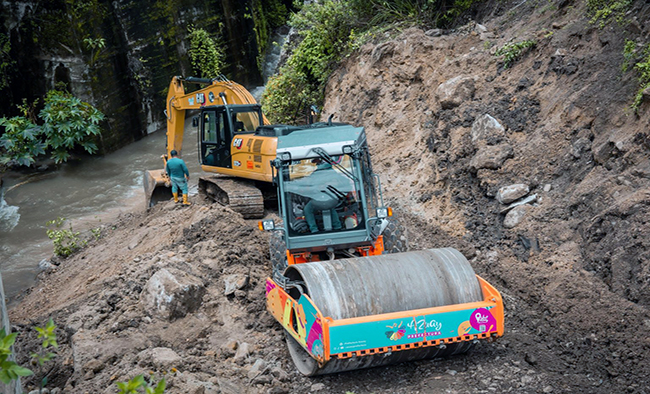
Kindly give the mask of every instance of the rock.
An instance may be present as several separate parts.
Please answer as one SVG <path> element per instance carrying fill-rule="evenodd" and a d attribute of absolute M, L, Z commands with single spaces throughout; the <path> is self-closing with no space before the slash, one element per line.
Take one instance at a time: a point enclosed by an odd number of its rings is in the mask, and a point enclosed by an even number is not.
<path fill-rule="evenodd" d="M 457 76 L 441 84 L 437 89 L 436 94 L 443 109 L 451 109 L 458 106 L 464 102 L 472 99 L 475 93 L 474 78 L 467 76 Z"/>
<path fill-rule="evenodd" d="M 518 225 L 523 219 L 528 212 L 528 211 L 533 208 L 529 205 L 525 204 L 526 205 L 521 205 L 514 208 L 507 213 L 505 217 L 503 223 L 503 227 L 511 229 Z"/>
<path fill-rule="evenodd" d="M 148 349 L 141 352 L 137 356 L 140 361 L 146 365 L 151 365 L 160 370 L 168 370 L 178 367 L 182 361 L 182 358 L 170 348 L 158 347 L 159 348 Z"/>
<path fill-rule="evenodd" d="M 480 148 L 470 162 L 470 168 L 475 171 L 482 169 L 490 169 L 494 170 L 500 168 L 505 161 L 506 160 L 513 157 L 513 148 L 509 145 L 503 144 L 496 146 L 487 146 Z"/>
<path fill-rule="evenodd" d="M 543 188 L 544 193 L 545 192 L 549 192 L 552 188 L 552 185 L 550 184 L 545 184 Z"/>
<path fill-rule="evenodd" d="M 525 356 L 525 361 L 532 366 L 534 366 L 537 362 L 537 358 L 534 354 L 528 353 L 526 353 Z"/>
<path fill-rule="evenodd" d="M 614 148 L 615 148 L 614 143 L 610 141 L 607 141 L 594 148 L 592 146 L 592 150 L 594 161 L 601 165 L 605 164 L 613 154 Z"/>
<path fill-rule="evenodd" d="M 250 352 L 250 346 L 248 343 L 244 342 L 240 343 L 237 349 L 236 353 L 234 357 L 234 361 L 242 361 L 246 359 L 249 356 Z"/>
<path fill-rule="evenodd" d="M 246 391 L 245 387 L 240 386 L 234 382 L 224 379 L 218 379 L 218 383 L 219 389 L 221 394 L 238 394 L 246 392 Z"/>
<path fill-rule="evenodd" d="M 233 294 L 238 290 L 243 289 L 248 283 L 249 279 L 248 275 L 240 274 L 232 274 L 225 277 L 224 276 L 225 288 L 224 294 L 227 296 Z"/>
<path fill-rule="evenodd" d="M 432 29 L 428 30 L 424 33 L 426 36 L 433 37 L 438 37 L 442 35 L 442 31 L 443 30 L 435 28 L 437 29 Z"/>
<path fill-rule="evenodd" d="M 157 315 L 165 319 L 170 320 L 186 316 L 187 314 L 195 311 L 200 307 L 204 293 L 206 291 L 201 280 L 180 270 L 163 268 L 155 273 L 149 280 L 145 286 L 140 296 L 140 303 L 144 311 L 152 315 Z"/>
<path fill-rule="evenodd" d="M 312 385 L 310 390 L 313 392 L 320 391 L 324 389 L 325 389 L 325 384 L 321 383 L 317 383 Z"/>
<path fill-rule="evenodd" d="M 499 189 L 497 193 L 496 198 L 501 204 L 508 204 L 515 201 L 520 198 L 526 196 L 530 190 L 528 185 L 524 184 L 512 184 L 514 185 L 505 186 Z"/>
<path fill-rule="evenodd" d="M 38 267 L 41 271 L 48 271 L 56 269 L 56 266 L 46 259 L 44 259 L 39 262 Z"/>
<path fill-rule="evenodd" d="M 591 147 L 591 141 L 587 138 L 584 137 L 579 139 L 573 144 L 572 149 L 572 154 L 576 159 L 580 158 L 582 153 L 590 149 Z"/>
<path fill-rule="evenodd" d="M 103 363 L 96 359 L 93 359 L 84 364 L 83 369 L 85 371 L 91 371 L 94 373 L 100 372 L 105 366 Z"/>
<path fill-rule="evenodd" d="M 562 57 L 567 55 L 567 51 L 566 50 L 562 48 L 558 48 L 552 56 L 553 57 Z"/>
<path fill-rule="evenodd" d="M 289 380 L 289 375 L 285 370 L 278 366 L 275 366 L 271 368 L 270 373 L 272 376 L 282 382 L 285 382 Z"/>
<path fill-rule="evenodd" d="M 221 346 L 222 352 L 226 357 L 230 357 L 235 355 L 238 348 L 239 344 L 236 340 L 231 340 Z"/>
<path fill-rule="evenodd" d="M 474 30 L 479 34 L 487 32 L 488 28 L 483 25 L 477 23 L 475 26 Z"/>
<path fill-rule="evenodd" d="M 252 380 L 258 376 L 264 374 L 266 370 L 267 366 L 267 364 L 265 360 L 257 358 L 250 370 L 248 371 L 247 375 L 250 380 Z"/>
<path fill-rule="evenodd" d="M 501 142 L 505 137 L 505 128 L 493 117 L 488 114 L 484 114 L 476 119 L 472 125 L 471 134 L 472 141 L 476 146 L 491 145 L 495 145 Z"/>
<path fill-rule="evenodd" d="M 447 370 L 446 373 L 452 376 L 455 376 L 457 373 L 457 371 L 455 370 Z"/>
<path fill-rule="evenodd" d="M 543 390 L 543 392 L 549 394 L 547 393 L 552 393 L 554 390 L 552 386 L 546 386 Z"/>

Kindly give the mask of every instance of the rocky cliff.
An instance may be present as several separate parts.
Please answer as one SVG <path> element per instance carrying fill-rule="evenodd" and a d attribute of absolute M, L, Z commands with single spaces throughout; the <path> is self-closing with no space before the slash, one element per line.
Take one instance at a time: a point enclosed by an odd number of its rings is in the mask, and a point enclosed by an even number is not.
<path fill-rule="evenodd" d="M 8 81 L 0 96 L 0 115 L 16 115 L 15 105 L 25 99 L 30 102 L 62 82 L 75 95 L 97 107 L 108 116 L 99 146 L 104 151 L 112 151 L 164 126 L 163 111 L 167 88 L 173 75 L 189 76 L 193 74 L 188 58 L 188 27 L 203 28 L 220 41 L 226 55 L 224 74 L 246 86 L 256 86 L 262 83 L 259 61 L 267 44 L 269 32 L 278 22 L 277 6 L 291 7 L 291 1 L 246 1 L 182 0 L 146 2 L 91 0 L 73 2 L 57 0 L 39 1 L 3 2 L 0 13 L 3 29 L 0 33 L 0 43 L 9 43 L 10 50 L 2 56 L 3 81 Z M 97 43 L 104 39 L 103 47 Z"/>

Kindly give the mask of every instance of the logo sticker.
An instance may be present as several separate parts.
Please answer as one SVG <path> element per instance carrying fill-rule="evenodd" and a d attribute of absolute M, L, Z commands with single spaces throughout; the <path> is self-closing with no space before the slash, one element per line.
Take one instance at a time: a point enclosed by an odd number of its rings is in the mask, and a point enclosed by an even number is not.
<path fill-rule="evenodd" d="M 215 98 L 215 96 L 213 92 L 209 92 L 208 97 L 208 98 L 211 103 L 214 102 Z"/>
<path fill-rule="evenodd" d="M 252 161 L 247 161 L 247 168 L 249 169 L 253 169 L 254 167 L 254 165 Z"/>
<path fill-rule="evenodd" d="M 194 105 L 194 98 L 190 98 L 188 99 L 189 103 L 190 106 Z"/>
<path fill-rule="evenodd" d="M 241 149 L 243 141 L 243 139 L 241 138 L 235 138 L 233 141 L 233 147 L 238 148 L 236 149 Z"/>
<path fill-rule="evenodd" d="M 491 331 L 496 328 L 497 323 L 494 317 L 491 312 L 484 308 L 478 308 L 472 312 L 469 322 L 470 321 L 471 327 L 482 333 L 487 331 Z"/>
<path fill-rule="evenodd" d="M 204 93 L 197 93 L 196 96 L 196 101 L 201 104 L 205 103 L 205 97 Z"/>
<path fill-rule="evenodd" d="M 238 167 L 241 166 L 241 162 L 239 161 L 234 161 L 233 164 Z"/>

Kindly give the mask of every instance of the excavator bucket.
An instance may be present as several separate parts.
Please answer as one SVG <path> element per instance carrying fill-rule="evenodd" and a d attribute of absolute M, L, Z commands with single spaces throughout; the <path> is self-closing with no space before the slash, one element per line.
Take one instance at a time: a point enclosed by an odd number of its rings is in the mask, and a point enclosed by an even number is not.
<path fill-rule="evenodd" d="M 151 170 L 145 172 L 143 182 L 145 191 L 146 207 L 153 207 L 157 202 L 167 201 L 172 198 L 171 186 L 169 183 L 169 179 L 164 170 Z"/>
<path fill-rule="evenodd" d="M 266 286 L 267 308 L 287 331 L 287 340 L 291 356 L 299 371 L 308 376 L 333 373 L 467 352 L 477 340 L 498 338 L 504 334 L 504 312 L 502 299 L 498 291 L 475 273 L 465 257 L 455 249 L 446 248 L 290 265 L 284 274 L 289 281 L 281 286 L 268 277 Z"/>

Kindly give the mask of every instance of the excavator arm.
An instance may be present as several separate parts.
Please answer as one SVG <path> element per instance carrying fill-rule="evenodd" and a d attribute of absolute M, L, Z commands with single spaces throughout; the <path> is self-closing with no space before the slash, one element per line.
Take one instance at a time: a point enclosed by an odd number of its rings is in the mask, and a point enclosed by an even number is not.
<path fill-rule="evenodd" d="M 167 138 L 166 155 L 169 156 L 171 150 L 182 151 L 186 110 L 199 109 L 205 106 L 214 105 L 257 104 L 255 98 L 241 85 L 226 79 L 208 79 L 191 77 L 185 78 L 174 76 L 170 84 L 166 102 Z M 207 84 L 208 86 L 190 93 L 186 93 L 183 81 L 196 84 Z M 268 120 L 263 115 L 263 124 L 269 124 Z"/>

